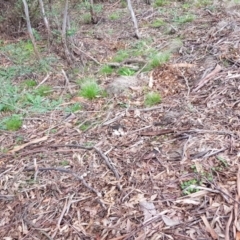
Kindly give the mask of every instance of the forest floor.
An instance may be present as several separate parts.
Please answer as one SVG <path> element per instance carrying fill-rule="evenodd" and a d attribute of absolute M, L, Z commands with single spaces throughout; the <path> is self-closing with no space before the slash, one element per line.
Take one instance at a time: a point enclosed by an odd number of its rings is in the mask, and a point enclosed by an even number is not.
<path fill-rule="evenodd" d="M 1 64 L 0 74 L 2 86 L 0 104 L 2 115 L 0 123 L 0 238 L 5 240 L 16 239 L 100 239 L 105 240 L 136 239 L 196 239 L 240 239 L 240 100 L 240 22 L 239 5 L 224 5 L 210 1 L 198 1 L 180 2 L 168 1 L 161 7 L 134 2 L 133 6 L 139 25 L 140 39 L 135 38 L 133 24 L 125 2 L 117 2 L 97 4 L 95 9 L 98 20 L 97 25 L 88 23 L 88 16 L 80 13 L 78 8 L 71 10 L 75 21 L 79 16 L 80 27 L 73 37 L 78 50 L 82 53 L 81 64 L 70 67 L 62 60 L 42 62 L 35 68 L 32 60 L 26 63 L 30 55 L 23 53 L 30 48 L 25 42 L 27 35 L 21 39 L 9 39 L 5 36 L 1 42 L 0 49 Z M 79 94 L 82 79 L 94 78 L 105 92 L 90 101 Z M 21 128 L 15 131 L 6 130 L 12 126 L 7 119 L 14 114 L 22 115 Z M 162 101 L 151 106 L 147 96 L 149 92 L 159 93 Z M 38 84 L 31 91 L 26 88 L 32 79 Z M 52 93 L 46 94 L 37 90 L 43 85 Z M 37 68 L 50 66 L 50 71 L 39 73 Z M 15 55 L 23 60 L 15 66 L 13 59 Z M 8 86 L 12 93 L 7 92 L 6 85 L 7 79 L 12 79 Z M 40 39 L 38 45 L 44 48 Z"/>

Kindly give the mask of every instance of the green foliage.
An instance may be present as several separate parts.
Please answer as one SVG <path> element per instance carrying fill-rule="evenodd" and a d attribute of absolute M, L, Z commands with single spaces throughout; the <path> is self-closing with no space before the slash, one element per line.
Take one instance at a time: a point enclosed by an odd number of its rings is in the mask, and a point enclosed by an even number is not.
<path fill-rule="evenodd" d="M 84 132 L 85 131 L 86 131 L 91 127 L 91 123 L 90 122 L 86 122 L 81 124 L 80 123 L 79 129 Z"/>
<path fill-rule="evenodd" d="M 121 62 L 128 58 L 130 55 L 130 51 L 128 50 L 129 51 L 125 50 L 119 50 L 116 54 L 114 58 L 113 57 L 113 61 L 117 62 Z"/>
<path fill-rule="evenodd" d="M 169 62 L 170 57 L 170 53 L 168 52 L 162 52 L 164 53 L 156 54 L 155 54 L 150 57 L 149 66 L 152 69 L 157 67 L 167 62 L 168 60 Z"/>
<path fill-rule="evenodd" d="M 106 75 L 111 75 L 113 72 L 113 68 L 111 66 L 107 65 L 103 65 L 100 70 L 100 73 Z"/>
<path fill-rule="evenodd" d="M 162 19 L 157 19 L 153 21 L 151 25 L 151 27 L 156 28 L 163 26 L 166 24 Z"/>
<path fill-rule="evenodd" d="M 92 23 L 91 22 L 91 14 L 90 13 L 86 13 L 82 15 L 82 17 L 83 23 L 88 24 Z"/>
<path fill-rule="evenodd" d="M 165 5 L 169 2 L 166 0 L 155 0 L 154 3 L 154 7 L 160 7 Z"/>
<path fill-rule="evenodd" d="M 20 129 L 22 125 L 22 119 L 21 115 L 13 115 L 10 117 L 8 117 L 3 120 L 0 124 L 0 128 L 7 129 L 5 130 L 12 131 L 16 131 Z"/>
<path fill-rule="evenodd" d="M 205 7 L 209 5 L 212 5 L 213 3 L 213 1 L 211 0 L 199 0 L 195 2 L 195 6 L 198 7 Z"/>
<path fill-rule="evenodd" d="M 36 29 L 32 28 L 33 34 L 36 40 L 36 41 L 40 41 L 42 39 L 40 34 L 39 33 Z"/>
<path fill-rule="evenodd" d="M 145 102 L 144 102 L 146 106 L 150 106 L 150 107 L 157 104 L 161 102 L 161 98 L 160 94 L 159 94 L 155 92 L 150 92 L 146 94 L 145 98 Z"/>
<path fill-rule="evenodd" d="M 87 80 L 82 83 L 81 82 L 81 86 L 80 95 L 86 98 L 91 100 L 95 98 L 101 94 L 101 89 L 99 85 L 98 85 L 96 81 L 92 80 Z"/>
<path fill-rule="evenodd" d="M 192 193 L 196 192 L 199 190 L 195 187 L 193 187 L 199 185 L 199 182 L 195 179 L 190 179 L 192 180 L 185 181 L 181 183 L 181 188 L 183 192 L 184 195 L 188 195 Z"/>
<path fill-rule="evenodd" d="M 36 95 L 42 96 L 46 96 L 50 95 L 52 91 L 52 87 L 48 85 L 42 85 L 40 86 L 34 91 Z"/>
<path fill-rule="evenodd" d="M 67 107 L 66 109 L 65 107 L 65 112 L 69 113 L 73 113 L 78 111 L 82 109 L 82 106 L 78 103 L 76 103 L 72 105 Z"/>
<path fill-rule="evenodd" d="M 192 22 L 195 18 L 195 16 L 191 14 L 186 14 L 188 15 L 179 16 L 174 19 L 175 22 L 182 24 L 189 22 Z"/>
<path fill-rule="evenodd" d="M 109 19 L 113 20 L 117 20 L 121 17 L 120 16 L 119 12 L 113 12 L 113 13 L 109 15 Z"/>
<path fill-rule="evenodd" d="M 24 87 L 28 88 L 32 88 L 36 86 L 37 84 L 35 80 L 31 79 L 26 79 L 21 85 Z"/>
<path fill-rule="evenodd" d="M 62 166 L 69 166 L 69 161 L 65 160 L 64 160 L 59 163 L 61 167 Z"/>
<path fill-rule="evenodd" d="M 135 71 L 127 67 L 121 67 L 120 69 L 119 67 L 118 73 L 119 75 L 126 76 L 133 76 L 135 73 Z"/>
<path fill-rule="evenodd" d="M 120 4 L 121 8 L 126 8 L 127 6 L 127 2 L 123 0 L 121 0 L 121 6 Z"/>

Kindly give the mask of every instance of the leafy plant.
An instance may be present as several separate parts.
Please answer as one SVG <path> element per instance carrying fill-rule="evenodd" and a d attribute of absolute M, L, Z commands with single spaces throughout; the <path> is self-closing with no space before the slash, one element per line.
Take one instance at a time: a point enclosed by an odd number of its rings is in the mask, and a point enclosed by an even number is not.
<path fill-rule="evenodd" d="M 124 76 L 131 76 L 135 74 L 135 71 L 134 70 L 127 67 L 122 67 L 118 70 L 118 74 Z"/>
<path fill-rule="evenodd" d="M 157 104 L 161 102 L 161 98 L 160 94 L 159 94 L 155 92 L 149 92 L 145 97 L 145 105 L 148 106 L 152 106 Z"/>
<path fill-rule="evenodd" d="M 96 82 L 97 81 L 92 80 L 84 81 L 81 85 L 80 95 L 86 98 L 91 100 L 92 99 L 96 98 L 101 92 L 101 88 L 100 87 Z"/>
<path fill-rule="evenodd" d="M 195 187 L 193 186 L 199 185 L 199 182 L 195 179 L 190 179 L 192 180 L 185 181 L 181 183 L 181 188 L 183 192 L 184 195 L 188 195 L 190 194 L 198 191 L 199 190 Z"/>

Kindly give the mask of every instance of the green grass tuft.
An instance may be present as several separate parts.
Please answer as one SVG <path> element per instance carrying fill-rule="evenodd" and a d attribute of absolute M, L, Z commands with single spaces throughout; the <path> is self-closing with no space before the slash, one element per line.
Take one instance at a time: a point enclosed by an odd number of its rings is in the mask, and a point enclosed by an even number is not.
<path fill-rule="evenodd" d="M 170 57 L 170 53 L 168 52 L 164 52 L 162 53 L 153 55 L 150 59 L 150 63 L 149 64 L 152 69 L 157 67 L 169 61 Z"/>
<path fill-rule="evenodd" d="M 52 91 L 52 87 L 47 85 L 42 85 L 40 86 L 34 91 L 36 95 L 42 96 L 46 96 L 50 95 Z"/>
<path fill-rule="evenodd" d="M 100 73 L 106 75 L 111 75 L 113 72 L 113 68 L 111 66 L 107 65 L 103 65 L 100 70 Z"/>
<path fill-rule="evenodd" d="M 135 73 L 135 71 L 127 67 L 121 67 L 120 69 L 119 67 L 118 73 L 119 75 L 124 76 L 133 76 Z"/>
<path fill-rule="evenodd" d="M 89 81 L 84 81 L 81 85 L 80 95 L 86 98 L 91 100 L 95 98 L 101 94 L 101 90 L 100 86 L 95 82 L 97 81 L 91 80 L 87 80 Z"/>
<path fill-rule="evenodd" d="M 151 106 L 149 107 L 156 105 L 161 102 L 161 97 L 159 93 L 154 92 L 150 92 L 145 96 L 145 100 L 144 102 L 146 106 Z"/>
<path fill-rule="evenodd" d="M 161 19 L 157 19 L 153 21 L 151 25 L 151 27 L 156 28 L 158 28 L 165 25 L 166 23 Z"/>
<path fill-rule="evenodd" d="M 6 119 L 5 118 L 4 124 L 4 128 L 9 131 L 16 131 L 20 129 L 22 125 L 22 120 L 20 115 L 14 115 L 10 117 Z"/>

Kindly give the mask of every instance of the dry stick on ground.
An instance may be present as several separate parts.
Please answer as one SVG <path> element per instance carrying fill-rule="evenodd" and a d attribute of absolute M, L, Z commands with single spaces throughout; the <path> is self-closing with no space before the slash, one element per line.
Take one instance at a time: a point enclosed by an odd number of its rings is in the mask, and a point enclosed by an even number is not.
<path fill-rule="evenodd" d="M 132 7 L 131 0 L 127 0 L 128 6 L 129 12 L 130 10 L 131 15 L 134 25 L 135 30 L 135 34 L 138 40 L 140 38 L 140 34 L 139 33 L 137 20 L 134 12 Z"/>
<path fill-rule="evenodd" d="M 111 164 L 107 156 L 103 153 L 102 152 L 102 151 L 97 148 L 93 146 L 94 147 L 87 147 L 82 145 L 68 144 L 66 145 L 54 145 L 49 147 L 53 148 L 64 147 L 68 147 L 79 148 L 89 150 L 95 150 L 102 158 L 107 166 L 114 174 L 117 180 L 121 179 L 120 178 L 120 177 L 117 171 L 113 165 L 114 164 Z M 121 188 L 119 184 L 117 186 L 120 191 L 121 191 Z"/>
<path fill-rule="evenodd" d="M 33 45 L 34 51 L 39 61 L 41 58 L 39 52 L 38 52 L 36 43 L 35 38 L 34 38 L 32 29 L 29 15 L 29 11 L 28 6 L 26 0 L 22 0 L 23 4 L 24 4 L 24 8 L 26 19 L 28 32 L 31 39 Z"/>
<path fill-rule="evenodd" d="M 68 89 L 70 94 L 73 94 L 73 92 L 70 85 L 70 82 L 67 76 L 65 71 L 62 69 L 62 72 L 64 76 L 65 80 L 65 85 Z"/>
<path fill-rule="evenodd" d="M 98 196 L 100 203 L 105 210 L 106 208 L 104 204 L 101 200 L 100 198 L 102 197 L 101 193 L 96 190 L 87 184 L 83 177 L 84 176 L 79 176 L 78 174 L 73 172 L 73 171 L 67 169 L 56 167 L 50 167 L 46 168 L 41 167 L 37 168 L 37 172 L 38 171 L 55 171 L 62 172 L 70 174 L 75 177 L 75 178 L 83 183 L 83 185 Z M 23 170 L 25 171 L 34 171 L 36 170 L 36 168 L 34 167 L 28 167 Z"/>

